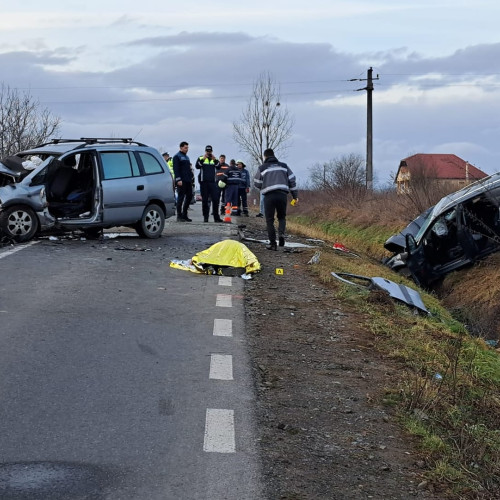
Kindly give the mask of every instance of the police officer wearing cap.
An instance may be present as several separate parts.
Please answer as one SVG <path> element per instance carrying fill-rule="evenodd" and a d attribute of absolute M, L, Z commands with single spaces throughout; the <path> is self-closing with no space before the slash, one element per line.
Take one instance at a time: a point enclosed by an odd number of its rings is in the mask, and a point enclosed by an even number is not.
<path fill-rule="evenodd" d="M 205 154 L 197 159 L 195 166 L 196 169 L 200 170 L 198 177 L 202 202 L 202 210 L 204 222 L 209 222 L 210 206 L 212 206 L 212 213 L 214 218 L 214 222 L 223 222 L 219 215 L 218 208 L 219 196 L 220 192 L 217 185 L 217 177 L 216 173 L 219 161 L 213 154 L 212 146 L 208 145 L 205 148 Z"/>

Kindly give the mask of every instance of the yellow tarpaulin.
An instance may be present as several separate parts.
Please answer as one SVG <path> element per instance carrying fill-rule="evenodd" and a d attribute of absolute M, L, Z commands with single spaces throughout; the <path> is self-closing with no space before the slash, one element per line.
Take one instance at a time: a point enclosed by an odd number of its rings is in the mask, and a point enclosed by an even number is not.
<path fill-rule="evenodd" d="M 223 240 L 200 252 L 194 255 L 188 265 L 185 261 L 172 261 L 170 264 L 171 267 L 188 270 L 195 272 L 206 273 L 207 268 L 211 266 L 218 268 L 230 267 L 239 268 L 243 268 L 247 274 L 258 272 L 261 268 L 260 264 L 256 257 L 245 245 L 238 241 L 230 240 Z"/>

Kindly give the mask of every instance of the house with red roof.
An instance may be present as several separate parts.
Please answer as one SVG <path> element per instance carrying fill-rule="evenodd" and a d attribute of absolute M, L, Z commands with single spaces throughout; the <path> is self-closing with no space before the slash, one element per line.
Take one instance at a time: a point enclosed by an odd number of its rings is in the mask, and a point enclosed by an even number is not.
<path fill-rule="evenodd" d="M 418 177 L 423 178 L 432 179 L 437 183 L 446 187 L 449 192 L 455 191 L 488 175 L 473 165 L 453 154 L 416 154 L 401 160 L 395 179 L 398 194 L 407 193 L 411 190 L 411 180 L 413 175 L 414 179 Z"/>

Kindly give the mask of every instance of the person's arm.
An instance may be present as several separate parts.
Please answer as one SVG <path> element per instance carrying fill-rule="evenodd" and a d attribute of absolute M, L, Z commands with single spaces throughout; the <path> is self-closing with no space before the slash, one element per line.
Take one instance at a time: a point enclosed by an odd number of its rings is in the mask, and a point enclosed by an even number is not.
<path fill-rule="evenodd" d="M 202 157 L 198 157 L 196 162 L 195 164 L 195 168 L 197 169 L 201 169 L 203 166 L 203 159 L 204 159 L 206 155 Z"/>
<path fill-rule="evenodd" d="M 173 167 L 175 180 L 175 184 L 179 186 L 182 186 L 182 181 L 180 169 L 180 162 L 179 158 L 176 154 L 173 158 Z"/>
<path fill-rule="evenodd" d="M 254 186 L 255 188 L 260 190 L 262 187 L 262 174 L 260 168 L 259 168 L 254 178 Z"/>
<path fill-rule="evenodd" d="M 288 185 L 291 193 L 294 200 L 298 200 L 298 192 L 296 186 L 296 178 L 291 169 L 287 165 Z"/>

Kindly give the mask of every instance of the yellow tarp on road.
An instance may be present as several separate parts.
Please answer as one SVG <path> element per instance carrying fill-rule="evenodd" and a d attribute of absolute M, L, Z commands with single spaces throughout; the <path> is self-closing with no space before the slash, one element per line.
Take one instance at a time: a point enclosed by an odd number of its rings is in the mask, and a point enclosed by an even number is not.
<path fill-rule="evenodd" d="M 238 241 L 230 240 L 223 240 L 200 252 L 193 256 L 188 266 L 184 261 L 172 261 L 170 265 L 172 267 L 188 270 L 195 272 L 206 273 L 207 268 L 211 266 L 218 268 L 230 267 L 237 268 L 244 268 L 246 274 L 254 273 L 260 271 L 261 267 L 259 262 L 256 257 L 245 245 Z"/>

